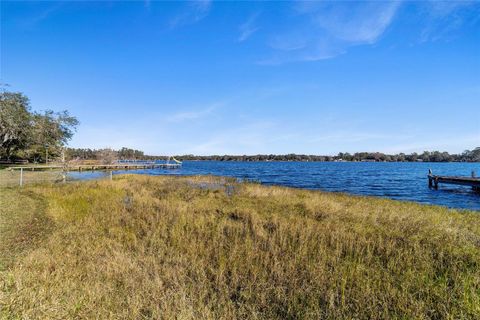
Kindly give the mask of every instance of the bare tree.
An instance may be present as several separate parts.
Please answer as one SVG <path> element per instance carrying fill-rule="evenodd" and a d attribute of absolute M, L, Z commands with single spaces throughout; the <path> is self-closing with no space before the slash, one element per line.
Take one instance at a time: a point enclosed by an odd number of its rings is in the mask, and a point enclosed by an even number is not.
<path fill-rule="evenodd" d="M 97 160 L 99 160 L 104 164 L 113 164 L 118 158 L 117 152 L 110 148 L 100 149 L 97 155 Z"/>

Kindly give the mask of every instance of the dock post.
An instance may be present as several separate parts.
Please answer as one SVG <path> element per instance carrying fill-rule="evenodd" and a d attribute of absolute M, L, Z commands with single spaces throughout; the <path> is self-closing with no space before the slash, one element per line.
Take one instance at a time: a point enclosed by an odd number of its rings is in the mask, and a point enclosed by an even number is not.
<path fill-rule="evenodd" d="M 432 183 L 432 179 L 431 174 L 432 176 L 432 171 L 433 170 L 429 169 L 428 174 L 428 182 L 429 188 L 432 188 L 433 187 Z"/>
<path fill-rule="evenodd" d="M 472 186 L 472 190 L 477 193 L 480 193 L 480 186 Z M 472 178 L 477 178 L 475 170 L 472 170 L 471 174 Z"/>
<path fill-rule="evenodd" d="M 434 187 L 437 191 L 438 187 L 438 180 L 437 176 L 434 180 Z"/>
<path fill-rule="evenodd" d="M 113 179 L 113 170 L 111 170 L 110 173 L 110 181 L 114 180 Z"/>
<path fill-rule="evenodd" d="M 24 186 L 23 185 L 23 168 L 20 168 L 20 187 Z"/>

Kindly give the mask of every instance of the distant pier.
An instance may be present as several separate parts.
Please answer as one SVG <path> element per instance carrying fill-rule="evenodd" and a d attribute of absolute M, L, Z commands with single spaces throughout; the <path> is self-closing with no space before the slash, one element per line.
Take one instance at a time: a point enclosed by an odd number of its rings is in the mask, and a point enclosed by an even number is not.
<path fill-rule="evenodd" d="M 431 170 L 429 170 L 428 177 L 429 188 L 439 189 L 438 188 L 439 183 L 447 184 L 462 185 L 467 186 L 471 186 L 474 191 L 480 192 L 480 178 L 476 177 L 475 171 L 472 171 L 471 177 L 451 176 L 446 176 L 434 175 Z"/>
<path fill-rule="evenodd" d="M 81 165 L 69 164 L 65 166 L 61 165 L 50 165 L 28 166 L 24 166 L 10 167 L 9 170 L 22 170 L 29 171 L 52 170 L 57 169 L 61 170 L 70 171 L 85 171 L 108 170 L 126 170 L 149 169 L 153 169 L 157 168 L 166 169 L 176 169 L 182 166 L 181 164 L 175 163 L 164 163 L 142 162 L 135 163 L 127 163 L 105 164 L 87 164 Z"/>
<path fill-rule="evenodd" d="M 160 168 L 163 169 L 176 169 L 181 167 L 182 164 L 179 160 L 174 163 L 157 163 L 154 161 L 137 160 L 135 161 L 124 161 L 111 164 L 103 164 L 99 163 L 89 164 L 74 164 L 65 162 L 60 164 L 52 165 L 17 166 L 6 169 L 12 171 L 18 170 L 20 172 L 19 179 L 19 184 L 22 188 L 24 184 L 24 173 L 27 171 L 41 171 L 56 170 L 61 172 L 63 182 L 65 183 L 67 179 L 67 173 L 74 171 L 82 172 L 83 171 L 107 171 L 110 175 L 110 180 L 113 180 L 113 170 L 127 170 L 150 169 Z"/>

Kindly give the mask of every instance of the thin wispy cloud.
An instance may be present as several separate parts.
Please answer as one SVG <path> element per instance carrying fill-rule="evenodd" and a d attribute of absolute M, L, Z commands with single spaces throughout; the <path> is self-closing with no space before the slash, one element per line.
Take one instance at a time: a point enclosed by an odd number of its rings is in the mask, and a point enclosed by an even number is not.
<path fill-rule="evenodd" d="M 50 5 L 46 8 L 41 11 L 40 11 L 34 16 L 30 17 L 26 16 L 25 18 L 21 23 L 24 27 L 28 28 L 32 28 L 43 21 L 48 19 L 50 17 L 61 8 L 64 4 L 61 2 Z"/>
<path fill-rule="evenodd" d="M 169 24 L 170 28 L 174 28 L 185 25 L 193 24 L 205 18 L 208 14 L 211 8 L 212 4 L 212 0 L 198 0 L 192 1 L 187 3 L 182 10 L 183 11 L 171 19 Z"/>
<path fill-rule="evenodd" d="M 371 2 L 349 3 L 302 2 L 294 8 L 300 21 L 287 31 L 271 38 L 268 45 L 275 50 L 272 58 L 259 61 L 263 64 L 278 64 L 293 61 L 314 61 L 332 58 L 346 52 L 349 47 L 357 45 L 376 43 L 391 24 L 400 5 L 400 2 Z"/>
<path fill-rule="evenodd" d="M 166 118 L 167 121 L 176 123 L 181 122 L 192 120 L 194 120 L 205 117 L 212 114 L 215 110 L 223 106 L 225 104 L 223 103 L 216 103 L 206 108 L 198 110 L 190 111 L 184 111 L 172 114 Z"/>
<path fill-rule="evenodd" d="M 457 31 L 467 24 L 475 24 L 480 18 L 480 3 L 472 1 L 432 1 L 423 4 L 424 10 L 423 18 L 425 24 L 420 34 L 419 41 L 421 43 L 432 41 L 433 42 L 443 39 L 450 40 L 455 36 L 456 31 Z"/>
<path fill-rule="evenodd" d="M 193 146 L 186 151 L 196 154 L 250 154 L 259 153 L 263 150 L 267 150 L 266 147 L 279 139 L 281 135 L 272 135 L 271 132 L 279 129 L 277 124 L 271 121 L 254 120 L 254 121 L 242 124 L 242 125 L 219 131 L 212 132 L 211 136 L 204 141 Z"/>
<path fill-rule="evenodd" d="M 251 36 L 257 31 L 259 30 L 259 28 L 256 24 L 257 16 L 258 18 L 259 14 L 257 11 L 256 13 L 252 14 L 246 21 L 239 26 L 239 30 L 240 34 L 238 38 L 238 42 L 242 42 L 246 40 Z"/>
<path fill-rule="evenodd" d="M 267 44 L 272 50 L 270 57 L 256 61 L 260 64 L 276 65 L 288 62 L 303 61 L 315 61 L 333 58 L 346 53 L 354 46 L 377 44 L 388 31 L 399 15 L 399 9 L 403 6 L 417 8 L 412 17 L 419 28 L 418 33 L 419 42 L 450 40 L 456 36 L 457 31 L 473 26 L 480 21 L 480 3 L 476 1 L 432 1 L 412 4 L 404 1 L 348 2 L 326 2 L 307 1 L 296 3 L 291 10 L 294 14 L 290 17 L 288 30 L 272 34 Z"/>
<path fill-rule="evenodd" d="M 331 5 L 323 6 L 318 10 L 312 11 L 313 24 L 318 26 L 333 38 L 346 42 L 345 45 L 362 44 L 372 44 L 376 42 L 382 34 L 386 31 L 387 27 L 391 24 L 401 2 L 386 2 L 376 3 L 361 3 L 355 6 L 349 3 L 347 7 L 336 5 Z"/>

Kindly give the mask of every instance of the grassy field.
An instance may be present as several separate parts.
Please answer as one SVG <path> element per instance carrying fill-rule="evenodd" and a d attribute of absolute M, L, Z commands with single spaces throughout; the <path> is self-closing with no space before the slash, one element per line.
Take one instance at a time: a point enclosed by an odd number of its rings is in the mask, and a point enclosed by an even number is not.
<path fill-rule="evenodd" d="M 0 165 L 0 187 L 10 187 L 19 186 L 20 178 L 20 170 L 16 169 L 14 170 L 8 169 L 11 167 L 28 167 L 29 169 L 23 169 L 23 184 L 26 185 L 48 183 L 61 182 L 63 179 L 62 170 L 57 168 L 44 168 L 48 165 L 42 164 L 28 164 L 26 165 Z M 101 161 L 95 160 L 83 160 L 81 161 L 69 162 L 69 165 L 75 166 L 76 165 L 94 165 L 101 164 Z M 62 166 L 62 162 L 49 162 L 48 166 Z M 34 167 L 34 171 L 30 170 Z"/>
<path fill-rule="evenodd" d="M 480 216 L 478 212 L 459 211 L 382 199 L 265 186 L 211 177 L 156 177 L 127 175 L 115 176 L 114 180 L 0 189 L 0 319 L 322 319 L 480 319 Z"/>
<path fill-rule="evenodd" d="M 32 184 L 36 184 L 48 182 L 57 182 L 62 181 L 62 174 L 61 170 L 56 169 L 54 170 L 36 170 L 38 171 L 24 170 L 23 173 L 23 181 L 24 185 Z M 20 176 L 20 170 L 10 170 L 6 169 L 0 169 L 0 187 L 10 187 L 19 186 Z"/>

